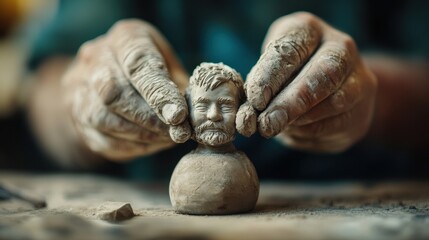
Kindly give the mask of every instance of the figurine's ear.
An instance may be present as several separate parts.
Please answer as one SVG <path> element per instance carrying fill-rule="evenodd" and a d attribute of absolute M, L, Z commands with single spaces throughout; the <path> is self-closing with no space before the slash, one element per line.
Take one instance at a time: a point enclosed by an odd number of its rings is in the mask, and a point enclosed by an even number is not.
<path fill-rule="evenodd" d="M 246 90 L 245 92 L 246 84 L 245 82 L 244 84 L 239 87 L 238 88 L 238 94 L 240 105 L 246 102 L 247 101 Z"/>
<path fill-rule="evenodd" d="M 190 113 L 192 105 L 191 98 L 191 91 L 190 87 L 188 87 L 185 92 L 184 96 L 188 106 L 188 112 Z"/>
<path fill-rule="evenodd" d="M 192 103 L 191 98 L 191 89 L 192 88 L 188 87 L 185 92 L 185 94 L 184 96 L 186 100 L 188 107 L 188 117 L 184 120 L 187 121 L 189 126 L 191 130 L 191 134 L 190 138 L 195 141 L 195 132 L 193 128 L 191 123 L 191 119 L 190 114 L 191 116 L 191 111 L 193 111 Z"/>

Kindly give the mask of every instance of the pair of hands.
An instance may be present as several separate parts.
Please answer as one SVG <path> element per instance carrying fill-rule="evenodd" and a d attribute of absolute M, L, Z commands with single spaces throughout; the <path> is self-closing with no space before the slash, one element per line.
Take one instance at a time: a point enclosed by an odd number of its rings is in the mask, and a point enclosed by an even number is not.
<path fill-rule="evenodd" d="M 241 106 L 237 115 L 237 130 L 248 137 L 256 131 L 268 138 L 275 136 L 291 147 L 312 151 L 327 152 L 336 152 L 344 150 L 364 136 L 368 129 L 371 121 L 376 91 L 376 78 L 364 64 L 352 39 L 328 25 L 320 19 L 308 13 L 296 13 L 280 18 L 272 24 L 267 34 L 262 55 L 247 77 L 246 88 L 247 101 Z M 188 109 L 183 94 L 189 78 L 168 43 L 154 27 L 142 21 L 136 20 L 126 20 L 116 23 L 107 34 L 84 44 L 80 49 L 75 61 L 63 78 L 63 84 L 67 106 L 76 128 L 86 145 L 93 151 L 111 159 L 122 160 L 158 151 L 174 144 L 172 140 L 184 142 L 190 134 L 189 126 L 185 124 L 188 113 Z"/>

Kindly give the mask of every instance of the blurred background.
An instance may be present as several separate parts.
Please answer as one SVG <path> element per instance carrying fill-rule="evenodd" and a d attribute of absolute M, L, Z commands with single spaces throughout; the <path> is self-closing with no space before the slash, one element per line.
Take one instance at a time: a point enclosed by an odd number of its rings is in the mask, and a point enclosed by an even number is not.
<path fill-rule="evenodd" d="M 30 43 L 42 26 L 52 19 L 58 6 L 58 1 L 54 0 L 0 0 L 0 94 L 0 117 L 5 117 L 10 115 L 18 106 L 23 93 L 20 93 L 26 71 L 26 62 L 29 57 L 30 52 L 29 48 Z"/>
<path fill-rule="evenodd" d="M 0 169 L 38 169 L 39 164 L 34 155 L 36 149 L 32 134 L 29 132 L 24 109 L 29 89 L 32 83 L 31 79 L 27 66 L 27 62 L 30 57 L 31 49 L 31 45 L 41 28 L 47 24 L 52 20 L 58 7 L 59 2 L 55 0 L 0 0 L 0 136 Z"/>
<path fill-rule="evenodd" d="M 276 18 L 298 11 L 309 11 L 353 37 L 363 54 L 381 54 L 427 62 L 429 54 L 429 1 L 383 1 L 355 0 L 345 1 L 287 1 L 273 0 L 269 1 L 241 0 L 184 1 L 152 0 L 142 1 L 86 0 L 0 0 L 0 169 L 50 171 L 64 171 L 41 149 L 29 127 L 25 109 L 26 96 L 33 83 L 32 74 L 43 61 L 57 55 L 73 56 L 81 44 L 106 32 L 116 21 L 126 18 L 141 18 L 153 23 L 171 43 L 189 72 L 202 61 L 223 62 L 235 68 L 245 77 L 259 57 L 261 45 L 268 27 Z M 254 162 L 261 176 L 269 178 L 306 179 L 336 179 L 429 178 L 426 150 L 411 151 L 386 145 L 378 145 L 368 141 L 363 141 L 345 153 L 336 155 L 309 154 L 289 149 L 285 152 L 284 147 L 273 141 L 268 142 L 257 136 L 248 139 L 238 138 L 235 144 L 241 149 L 251 149 L 247 153 Z M 123 165 L 110 164 L 106 171 L 117 175 L 143 179 L 168 177 L 177 160 L 195 146 L 191 143 L 186 146 L 174 149 Z M 265 156 L 268 151 L 271 157 Z"/>

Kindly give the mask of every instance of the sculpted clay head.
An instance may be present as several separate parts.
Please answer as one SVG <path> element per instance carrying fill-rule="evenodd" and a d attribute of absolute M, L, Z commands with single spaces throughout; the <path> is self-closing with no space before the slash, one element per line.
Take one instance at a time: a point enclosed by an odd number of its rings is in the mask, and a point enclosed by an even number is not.
<path fill-rule="evenodd" d="M 190 119 L 191 125 L 194 130 L 194 134 L 193 138 L 200 144 L 212 146 L 222 146 L 234 140 L 235 134 L 235 120 L 237 111 L 240 104 L 240 100 L 244 93 L 243 86 L 243 81 L 240 75 L 233 69 L 221 63 L 216 64 L 212 63 L 203 63 L 195 69 L 190 79 L 190 83 L 187 92 L 187 96 L 190 109 Z"/>

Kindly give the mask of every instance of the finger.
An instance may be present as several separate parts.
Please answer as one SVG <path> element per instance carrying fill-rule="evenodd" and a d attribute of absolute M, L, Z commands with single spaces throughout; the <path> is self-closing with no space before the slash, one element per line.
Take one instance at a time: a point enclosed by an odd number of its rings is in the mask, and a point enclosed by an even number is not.
<path fill-rule="evenodd" d="M 368 98 L 358 104 L 348 112 L 307 125 L 298 127 L 296 126 L 290 126 L 282 134 L 278 135 L 278 139 L 282 139 L 289 145 L 301 149 L 314 151 L 333 152 L 339 152 L 344 150 L 360 139 L 365 136 L 372 118 L 372 114 L 366 114 L 368 111 L 368 104 L 364 101 L 373 101 Z"/>
<path fill-rule="evenodd" d="M 249 102 L 246 102 L 240 106 L 236 116 L 236 128 L 238 132 L 244 136 L 249 137 L 255 133 L 257 128 L 257 114 L 255 110 L 251 105 Z"/>
<path fill-rule="evenodd" d="M 256 110 L 263 111 L 271 100 L 290 80 L 291 76 L 306 62 L 316 49 L 321 39 L 321 31 L 315 19 L 306 17 L 301 17 L 298 22 L 295 16 L 282 19 L 273 24 L 268 34 L 267 38 L 272 39 L 265 49 L 259 60 L 251 70 L 247 77 L 247 82 L 246 93 L 248 100 Z"/>
<path fill-rule="evenodd" d="M 287 125 L 295 120 L 300 116 L 307 112 L 317 104 L 329 96 L 339 88 L 344 80 L 349 74 L 354 60 L 346 46 L 342 44 L 334 42 L 328 42 L 323 44 L 320 49 L 305 66 L 290 84 L 275 97 L 265 111 L 261 113 L 258 119 L 259 126 L 259 130 L 262 136 L 267 137 L 271 137 L 281 132 Z"/>
<path fill-rule="evenodd" d="M 82 117 L 83 119 L 82 124 L 86 126 L 94 128 L 101 132 L 105 133 L 120 139 L 133 141 L 143 143 L 152 143 L 166 142 L 171 141 L 168 136 L 163 135 L 144 128 L 133 123 L 111 112 L 105 107 L 101 103 L 97 104 L 95 99 L 92 100 L 93 103 L 88 107 L 88 111 L 82 113 Z"/>
<path fill-rule="evenodd" d="M 181 124 L 177 125 L 173 126 L 175 125 L 170 126 L 169 131 L 170 136 L 173 141 L 177 143 L 183 143 L 187 141 L 191 136 L 192 134 L 190 125 L 188 121 L 185 121 Z"/>
<path fill-rule="evenodd" d="M 349 111 L 356 106 L 357 103 L 361 101 L 364 95 L 363 90 L 362 81 L 358 81 L 355 74 L 353 72 L 345 81 L 339 89 L 313 108 L 299 117 L 299 118 L 290 124 L 293 126 L 301 126 L 313 123 Z"/>
<path fill-rule="evenodd" d="M 113 136 L 100 132 L 93 128 L 89 127 L 83 127 L 80 132 L 85 140 L 88 146 L 92 151 L 102 155 L 107 158 L 112 160 L 119 161 L 127 160 L 138 156 L 150 154 L 158 151 L 172 145 L 172 143 L 149 144 L 139 143 L 131 141 L 124 141 L 123 139 L 119 139 Z"/>
<path fill-rule="evenodd" d="M 181 63 L 177 57 L 173 49 L 160 32 L 155 29 L 151 24 L 147 24 L 148 31 L 149 31 L 154 43 L 158 48 L 166 63 L 168 71 L 172 79 L 182 93 L 184 93 L 188 85 L 189 81 L 189 76 L 183 67 Z"/>
<path fill-rule="evenodd" d="M 78 51 L 77 56 L 77 57 L 81 63 L 82 62 L 86 64 L 90 64 L 95 60 L 97 60 L 96 55 L 97 57 L 100 53 L 101 48 L 102 49 L 104 44 L 106 43 L 106 39 L 105 35 L 101 35 L 96 38 L 88 41 L 87 41 L 81 45 Z"/>
<path fill-rule="evenodd" d="M 352 142 L 350 141 L 342 135 L 337 135 L 332 137 L 328 139 L 303 139 L 296 137 L 279 135 L 275 137 L 288 146 L 297 149 L 318 153 L 339 153 L 345 150 L 350 147 Z"/>
<path fill-rule="evenodd" d="M 92 126 L 101 132 L 105 133 L 120 139 L 128 140 L 137 142 L 142 143 L 146 143 L 157 144 L 161 142 L 171 142 L 171 140 L 168 136 L 159 134 L 148 129 L 143 128 L 128 121 L 112 113 L 108 112 L 99 122 L 93 122 Z"/>
<path fill-rule="evenodd" d="M 351 126 L 356 126 L 357 122 L 360 118 L 356 118 L 354 109 L 347 112 L 331 117 L 309 124 L 302 126 L 290 126 L 285 130 L 285 134 L 290 136 L 297 137 L 304 139 L 315 139 L 319 138 L 333 135 L 337 133 L 347 132 Z"/>
<path fill-rule="evenodd" d="M 112 45 L 119 63 L 126 77 L 130 80 L 134 87 L 146 101 L 154 110 L 160 119 L 164 121 L 166 124 L 177 125 L 184 121 L 188 114 L 188 110 L 185 99 L 181 94 L 178 88 L 170 78 L 164 59 L 156 45 L 153 43 L 153 39 L 146 28 L 139 22 L 123 22 L 114 27 L 111 34 L 112 38 Z"/>
<path fill-rule="evenodd" d="M 96 102 L 97 96 L 95 92 L 90 90 L 90 88 L 80 88 L 74 96 L 75 100 L 72 106 L 72 113 L 77 131 L 82 137 L 82 139 L 91 150 L 109 158 L 121 159 L 138 156 L 144 154 L 148 154 L 169 146 L 173 143 L 171 142 L 161 142 L 157 144 L 149 143 L 140 143 L 130 140 L 126 140 L 112 136 L 107 133 L 103 133 L 94 126 L 98 126 L 99 129 L 104 129 L 104 126 L 108 126 L 119 132 L 118 129 L 123 129 L 124 132 L 128 132 L 129 129 L 134 130 L 135 126 L 126 125 L 122 123 L 117 123 L 120 121 L 110 120 L 100 121 L 100 119 L 113 119 L 105 116 L 109 113 L 106 109 L 101 112 L 100 107 L 102 104 Z M 130 139 L 134 139 L 128 135 L 126 136 Z M 116 124 L 112 124 L 108 122 L 116 122 Z M 109 132 L 113 132 L 110 129 Z"/>
<path fill-rule="evenodd" d="M 91 87 L 97 91 L 99 97 L 104 105 L 111 111 L 128 120 L 154 132 L 161 134 L 167 135 L 168 129 L 167 125 L 160 121 L 155 113 L 150 107 L 131 85 L 122 72 L 112 51 L 106 43 L 106 37 L 100 37 L 83 44 L 79 50 L 78 56 L 83 66 L 91 65 L 91 74 L 89 81 Z"/>
<path fill-rule="evenodd" d="M 125 78 L 122 73 L 114 63 L 113 55 L 109 54 L 110 51 L 106 50 L 102 63 L 107 63 L 103 66 L 99 66 L 93 75 L 91 81 L 98 94 L 98 95 L 101 100 L 101 104 L 105 105 L 109 110 L 134 123 L 146 129 L 148 129 L 159 134 L 168 135 L 168 126 L 160 120 L 154 111 L 129 83 Z"/>

